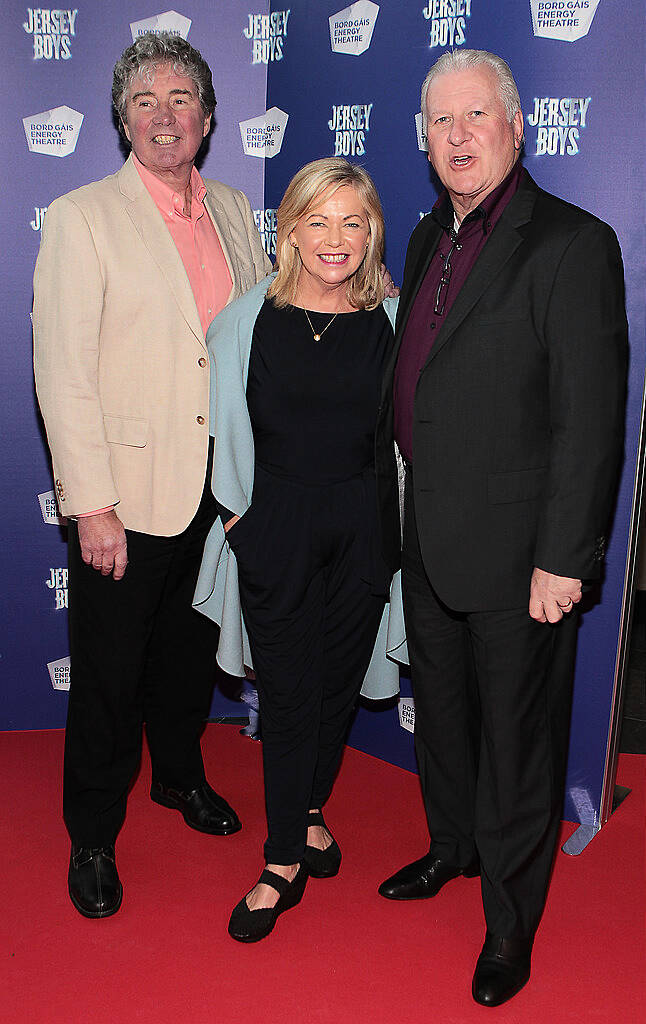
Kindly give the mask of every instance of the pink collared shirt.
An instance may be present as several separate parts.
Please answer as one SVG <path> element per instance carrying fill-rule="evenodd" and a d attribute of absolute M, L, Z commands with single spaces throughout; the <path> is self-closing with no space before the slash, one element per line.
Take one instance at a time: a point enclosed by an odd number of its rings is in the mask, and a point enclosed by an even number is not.
<path fill-rule="evenodd" d="M 207 191 L 202 178 L 196 168 L 192 168 L 190 181 L 192 196 L 190 217 L 183 213 L 184 197 L 145 168 L 133 153 L 133 162 L 143 182 L 160 212 L 178 250 L 192 289 L 203 330 L 205 335 L 211 322 L 227 303 L 232 288 L 232 280 L 216 230 L 204 204 Z"/>
<path fill-rule="evenodd" d="M 160 212 L 177 248 L 188 277 L 195 300 L 202 328 L 205 335 L 211 322 L 227 303 L 232 287 L 231 277 L 217 232 L 204 204 L 207 189 L 197 169 L 193 166 L 190 179 L 192 196 L 190 217 L 183 213 L 184 200 L 183 196 L 153 174 L 132 153 L 133 162 L 145 186 Z M 113 506 L 95 511 L 80 514 L 75 518 L 82 518 L 112 510 Z"/>

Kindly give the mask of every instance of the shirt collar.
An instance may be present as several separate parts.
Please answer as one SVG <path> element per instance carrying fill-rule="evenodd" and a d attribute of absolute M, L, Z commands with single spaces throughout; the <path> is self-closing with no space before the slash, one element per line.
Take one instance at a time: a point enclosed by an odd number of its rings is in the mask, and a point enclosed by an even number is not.
<path fill-rule="evenodd" d="M 132 159 L 146 189 L 162 214 L 169 216 L 179 215 L 185 217 L 183 211 L 184 197 L 169 185 L 157 177 L 139 161 L 133 151 Z M 203 212 L 203 202 L 207 192 L 204 182 L 194 165 L 190 177 L 192 196 L 191 220 L 196 220 Z"/>
<path fill-rule="evenodd" d="M 527 173 L 518 159 L 504 180 L 473 210 L 463 219 L 462 224 L 470 223 L 477 220 L 481 220 L 483 233 L 487 235 L 499 218 L 507 204 L 517 190 L 523 178 Z M 434 219 L 447 233 L 454 229 L 454 221 L 455 213 L 447 190 L 443 190 L 431 211 Z"/>

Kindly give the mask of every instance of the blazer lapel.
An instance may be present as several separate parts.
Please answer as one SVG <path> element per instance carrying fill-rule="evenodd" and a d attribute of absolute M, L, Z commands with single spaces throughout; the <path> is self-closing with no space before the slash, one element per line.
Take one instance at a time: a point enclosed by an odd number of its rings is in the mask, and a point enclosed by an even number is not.
<path fill-rule="evenodd" d="M 230 244 L 229 219 L 223 206 L 216 196 L 209 191 L 207 183 L 207 192 L 204 203 L 218 236 L 229 272 L 232 284 L 227 300 L 227 304 L 242 292 L 235 265 L 232 259 L 232 254 Z"/>
<path fill-rule="evenodd" d="M 522 243 L 524 238 L 522 228 L 531 218 L 536 198 L 537 186 L 529 177 L 512 198 L 480 254 L 446 317 L 424 365 L 424 370 L 447 343 L 500 272 Z"/>
<path fill-rule="evenodd" d="M 198 341 L 204 346 L 204 334 L 190 283 L 177 248 L 153 200 L 142 181 L 130 157 L 118 174 L 120 190 L 127 200 L 126 210 L 136 230 L 149 251 L 151 256 L 165 277 L 181 312 Z"/>
<path fill-rule="evenodd" d="M 406 297 L 403 307 L 398 311 L 397 326 L 398 341 L 401 341 L 410 313 L 442 234 L 442 229 L 436 221 L 431 221 L 428 232 L 411 277 L 413 284 Z"/>
<path fill-rule="evenodd" d="M 384 373 L 382 393 L 382 399 L 392 390 L 392 379 L 407 322 L 416 297 L 423 281 L 442 234 L 442 227 L 429 217 L 429 226 L 428 231 L 422 243 L 415 266 L 411 274 L 411 286 L 404 298 L 404 301 L 400 298 L 397 314 L 395 340 L 389 362 Z"/>

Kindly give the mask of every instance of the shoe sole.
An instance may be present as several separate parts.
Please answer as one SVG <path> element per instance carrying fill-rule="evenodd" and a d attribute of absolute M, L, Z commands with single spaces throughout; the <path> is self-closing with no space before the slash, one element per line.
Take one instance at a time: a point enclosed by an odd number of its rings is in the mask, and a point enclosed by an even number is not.
<path fill-rule="evenodd" d="M 335 877 L 339 872 L 342 861 L 342 854 L 336 842 L 332 837 L 332 843 L 324 850 L 306 845 L 304 853 L 302 858 L 310 877 L 319 879 Z M 339 860 L 331 867 L 317 867 L 315 861 L 311 862 L 307 852 L 312 851 L 315 857 L 319 854 L 322 856 L 327 855 L 329 860 L 329 852 L 334 846 Z"/>
<path fill-rule="evenodd" d="M 270 935 L 278 918 L 276 918 L 271 926 L 269 930 L 257 936 L 242 936 L 229 931 L 228 933 L 235 941 L 247 944 L 258 942 Z"/>
<path fill-rule="evenodd" d="M 433 898 L 442 890 L 438 890 L 435 892 L 417 896 L 399 896 L 387 894 L 378 889 L 378 893 L 381 897 L 392 901 L 401 902 L 421 901 Z"/>
<path fill-rule="evenodd" d="M 472 986 L 472 996 L 475 1003 L 479 1005 L 493 1008 L 503 1005 L 512 999 L 528 984 L 531 974 L 526 979 L 509 993 L 502 998 L 494 1000 L 480 1000 L 477 996 L 474 986 Z"/>
<path fill-rule="evenodd" d="M 317 879 L 331 878 L 337 876 L 340 869 L 340 865 L 334 869 L 329 871 L 316 871 L 312 869 L 304 857 L 304 862 L 308 869 L 308 873 L 309 877 Z"/>
<path fill-rule="evenodd" d="M 307 849 L 303 857 L 303 862 L 307 869 L 309 877 L 319 879 L 335 877 L 339 872 L 342 861 L 340 860 L 333 868 L 327 869 L 316 869 L 308 862 Z"/>
<path fill-rule="evenodd" d="M 152 801 L 166 808 L 176 810 L 181 813 L 187 826 L 196 831 L 206 834 L 220 836 L 226 836 L 234 834 L 238 832 L 243 828 L 241 823 L 225 829 L 206 828 L 190 821 L 181 807 L 176 802 L 169 798 L 151 792 L 150 797 Z"/>
<path fill-rule="evenodd" d="M 269 928 L 257 935 L 252 936 L 237 934 L 231 931 L 230 927 L 227 929 L 230 936 L 235 940 L 242 943 L 249 944 L 260 941 L 268 936 L 272 932 L 279 917 L 286 911 L 298 905 L 302 899 L 305 889 L 304 885 L 302 891 L 295 897 L 290 898 L 277 912 L 274 917 Z"/>
<path fill-rule="evenodd" d="M 114 915 L 121 907 L 123 895 L 123 889 L 121 886 L 118 902 L 114 907 L 104 911 L 88 911 L 77 901 L 72 892 L 68 890 L 71 902 L 80 914 L 85 917 L 91 919 L 96 919 L 108 917 Z"/>

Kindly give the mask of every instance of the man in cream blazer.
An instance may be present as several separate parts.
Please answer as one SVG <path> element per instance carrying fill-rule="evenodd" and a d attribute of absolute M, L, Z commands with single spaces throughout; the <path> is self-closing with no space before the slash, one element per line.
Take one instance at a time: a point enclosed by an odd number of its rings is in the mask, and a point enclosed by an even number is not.
<path fill-rule="evenodd" d="M 219 310 L 264 277 L 270 268 L 246 196 L 228 186 L 201 178 L 193 165 L 215 107 L 210 70 L 197 51 L 178 36 L 147 34 L 127 49 L 115 67 L 112 98 L 133 153 L 118 172 L 56 200 L 49 206 L 34 278 L 34 330 L 36 386 L 53 460 L 55 485 L 62 514 L 70 517 L 69 540 L 71 686 L 66 736 L 63 805 L 72 847 L 68 882 L 71 900 L 83 916 L 104 917 L 120 909 L 122 889 L 115 862 L 114 842 L 125 817 L 127 792 L 140 760 L 142 722 L 146 724 L 152 763 L 152 799 L 181 812 L 188 825 L 208 834 L 227 835 L 241 828 L 234 810 L 206 783 L 199 738 L 211 701 L 216 636 L 213 624 L 190 608 L 205 537 L 216 513 L 209 485 L 212 450 L 209 443 L 209 361 L 204 339 L 207 324 Z"/>

